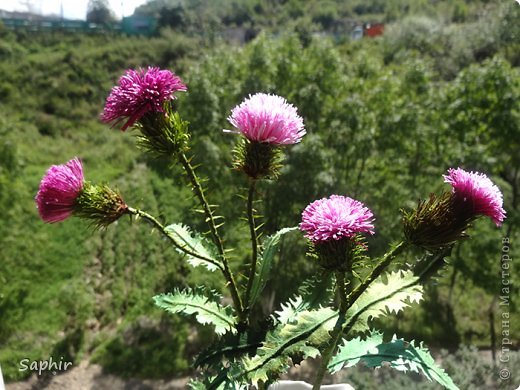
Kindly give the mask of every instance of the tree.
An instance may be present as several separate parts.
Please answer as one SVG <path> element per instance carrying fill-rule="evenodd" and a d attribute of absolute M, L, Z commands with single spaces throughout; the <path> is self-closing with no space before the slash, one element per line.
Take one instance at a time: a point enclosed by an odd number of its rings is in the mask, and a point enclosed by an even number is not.
<path fill-rule="evenodd" d="M 88 22 L 99 24 L 105 24 L 114 21 L 115 19 L 114 15 L 108 4 L 108 0 L 89 0 L 87 8 L 87 14 L 86 18 Z"/>

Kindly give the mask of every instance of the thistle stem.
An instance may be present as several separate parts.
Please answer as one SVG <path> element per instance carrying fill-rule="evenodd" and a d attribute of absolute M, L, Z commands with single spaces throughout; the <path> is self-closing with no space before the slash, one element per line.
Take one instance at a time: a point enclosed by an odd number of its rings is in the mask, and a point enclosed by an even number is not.
<path fill-rule="evenodd" d="M 189 160 L 184 153 L 179 153 L 178 156 L 179 160 L 182 165 L 194 192 L 203 208 L 207 223 L 213 240 L 216 246 L 224 268 L 222 270 L 227 282 L 228 287 L 230 291 L 234 306 L 237 311 L 239 317 L 243 322 L 244 318 L 244 310 L 240 296 L 232 273 L 229 267 L 222 240 L 218 232 L 213 212 L 205 196 L 204 191 L 196 174 Z"/>
<path fill-rule="evenodd" d="M 403 252 L 408 245 L 406 242 L 402 241 L 395 246 L 388 252 L 384 255 L 371 272 L 360 285 L 357 286 L 348 296 L 348 306 L 352 305 L 359 297 L 370 285 L 388 266 L 394 258 Z"/>
<path fill-rule="evenodd" d="M 165 227 L 153 216 L 141 210 L 128 207 L 127 213 L 138 216 L 145 220 L 160 231 L 163 235 L 171 241 L 174 246 L 186 254 L 191 256 L 208 262 L 223 270 L 221 265 L 213 260 L 213 259 L 202 256 L 199 254 L 194 252 L 178 243 L 172 235 L 167 232 Z"/>
<path fill-rule="evenodd" d="M 336 272 L 337 291 L 340 298 L 339 315 L 331 335 L 331 339 L 322 356 L 322 360 L 315 379 L 312 390 L 319 390 L 326 372 L 327 371 L 327 367 L 338 344 L 341 338 L 343 327 L 345 320 L 345 315 L 348 308 L 348 304 L 346 292 L 345 279 L 345 274 L 342 272 Z"/>
<path fill-rule="evenodd" d="M 251 309 L 249 300 L 255 276 L 258 254 L 258 241 L 254 217 L 254 211 L 253 206 L 254 196 L 256 185 L 256 180 L 251 178 L 249 189 L 247 203 L 247 214 L 250 231 L 252 252 L 251 264 L 249 273 L 247 286 L 244 303 L 245 310 L 249 312 Z"/>

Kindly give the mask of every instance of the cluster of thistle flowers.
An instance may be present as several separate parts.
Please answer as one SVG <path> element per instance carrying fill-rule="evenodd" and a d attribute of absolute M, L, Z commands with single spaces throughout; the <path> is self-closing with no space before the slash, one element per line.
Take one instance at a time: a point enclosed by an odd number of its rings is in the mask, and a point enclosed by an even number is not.
<path fill-rule="evenodd" d="M 505 218 L 502 195 L 499 189 L 483 173 L 471 172 L 458 168 L 449 170 L 443 179 L 453 187 L 438 196 L 432 194 L 428 200 L 421 201 L 415 210 L 404 212 L 403 220 L 405 237 L 409 243 L 430 250 L 446 247 L 464 237 L 471 222 L 480 216 L 489 216 L 499 227 Z M 139 129 L 146 144 L 151 148 L 167 153 L 173 153 L 184 148 L 190 135 L 179 130 L 178 121 L 172 105 L 176 92 L 187 91 L 187 86 L 172 71 L 155 68 L 128 70 L 121 78 L 108 97 L 101 117 L 102 121 L 115 125 L 122 124 L 121 131 L 133 126 Z M 277 177 L 282 146 L 300 142 L 305 133 L 304 124 L 295 107 L 279 96 L 259 93 L 249 97 L 232 110 L 228 120 L 237 130 L 225 130 L 241 134 L 241 138 L 236 148 L 234 166 L 244 172 L 253 180 Z M 362 233 L 374 234 L 374 217 L 372 211 L 359 201 L 343 195 L 333 195 L 328 198 L 317 200 L 307 206 L 303 212 L 300 228 L 311 243 L 321 265 L 327 269 L 345 271 L 351 268 L 354 255 L 367 248 L 362 239 Z M 52 166 L 43 177 L 36 199 L 37 207 L 43 221 L 50 223 L 61 221 L 72 215 L 93 220 L 96 225 L 104 227 L 133 210 L 125 204 L 120 194 L 105 185 L 95 185 L 85 182 L 81 160 L 75 158 L 63 165 Z"/>

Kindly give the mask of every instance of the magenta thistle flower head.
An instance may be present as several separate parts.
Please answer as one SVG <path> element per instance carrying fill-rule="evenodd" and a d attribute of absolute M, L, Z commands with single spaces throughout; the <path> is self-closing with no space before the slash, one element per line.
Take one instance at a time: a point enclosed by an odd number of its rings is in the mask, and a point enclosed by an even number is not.
<path fill-rule="evenodd" d="M 452 191 L 457 200 L 463 203 L 465 208 L 469 207 L 470 212 L 475 216 L 480 215 L 484 215 L 490 217 L 498 227 L 501 225 L 505 217 L 506 213 L 503 207 L 503 195 L 499 189 L 485 174 L 477 172 L 467 172 L 460 168 L 455 169 L 450 168 L 447 175 L 443 175 L 445 182 L 452 185 Z"/>
<path fill-rule="evenodd" d="M 307 206 L 303 212 L 300 228 L 304 233 L 306 237 L 316 244 L 344 238 L 351 238 L 361 233 L 365 233 L 374 234 L 373 215 L 371 211 L 360 202 L 351 198 L 338 195 L 333 195 L 328 198 L 317 200 Z"/>
<path fill-rule="evenodd" d="M 125 130 L 139 120 L 146 114 L 150 112 L 164 112 L 163 104 L 167 101 L 175 99 L 174 93 L 178 91 L 186 91 L 187 87 L 178 76 L 168 70 L 162 70 L 156 67 L 148 67 L 148 70 L 127 70 L 123 76 L 119 79 L 119 85 L 112 88 L 111 92 L 106 101 L 103 113 L 101 115 L 101 120 L 107 123 L 114 122 L 114 126 L 122 121 L 127 119 L 121 130 Z"/>
<path fill-rule="evenodd" d="M 54 165 L 50 167 L 41 181 L 39 189 L 35 199 L 39 213 L 43 221 L 49 223 L 59 222 L 69 217 L 72 213 L 77 199 L 83 189 L 84 181 L 83 169 L 81 161 L 77 157 L 62 165 Z"/>
<path fill-rule="evenodd" d="M 228 119 L 231 124 L 236 127 L 248 140 L 278 145 L 294 144 L 300 142 L 302 138 L 306 133 L 304 127 L 303 120 L 297 113 L 297 109 L 292 105 L 287 102 L 285 98 L 279 96 L 261 93 L 257 93 L 244 100 L 241 104 L 233 109 Z"/>

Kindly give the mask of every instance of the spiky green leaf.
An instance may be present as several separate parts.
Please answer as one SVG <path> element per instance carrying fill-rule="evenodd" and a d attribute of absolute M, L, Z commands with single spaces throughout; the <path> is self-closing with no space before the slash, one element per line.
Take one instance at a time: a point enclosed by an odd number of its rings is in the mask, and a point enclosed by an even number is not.
<path fill-rule="evenodd" d="M 194 315 L 200 324 L 211 324 L 215 326 L 215 332 L 220 335 L 229 331 L 235 332 L 236 321 L 233 310 L 230 306 L 223 307 L 219 302 L 221 297 L 214 292 L 205 291 L 201 289 L 195 290 L 188 289 L 184 290 L 176 290 L 172 293 L 158 295 L 154 297 L 155 304 L 165 310 L 171 313 L 178 313 L 186 315 Z"/>
<path fill-rule="evenodd" d="M 413 302 L 419 302 L 422 298 L 422 287 L 419 283 L 419 278 L 410 271 L 398 271 L 387 274 L 383 274 L 370 285 L 359 297 L 348 310 L 346 314 L 346 320 L 344 328 L 347 332 L 351 331 L 358 332 L 364 332 L 369 330 L 368 320 L 392 313 L 397 313 L 407 307 Z"/>
<path fill-rule="evenodd" d="M 312 310 L 299 312 L 292 320 L 286 323 L 281 323 L 272 331 L 268 332 L 264 344 L 257 350 L 257 354 L 251 358 L 247 358 L 243 360 L 241 375 L 246 377 L 255 384 L 260 381 L 267 382 L 272 378 L 276 377 L 287 370 L 291 360 L 299 360 L 320 355 L 318 347 L 327 342 L 329 338 L 329 331 L 334 327 L 338 315 L 336 311 L 330 308 L 322 308 L 317 310 Z"/>
<path fill-rule="evenodd" d="M 267 381 L 286 371 L 292 358 L 304 359 L 308 357 L 316 357 L 319 353 L 318 348 L 329 340 L 329 334 L 338 319 L 338 312 L 330 308 L 322 308 L 315 310 L 300 310 L 305 304 L 305 300 L 300 297 L 296 297 L 283 306 L 283 310 L 277 313 L 279 322 L 276 328 L 268 333 L 262 347 L 257 350 L 257 355 L 243 361 L 241 375 L 245 376 L 254 383 Z M 368 331 L 368 320 L 393 312 L 397 312 L 408 306 L 408 302 L 412 302 L 420 300 L 422 296 L 422 288 L 417 284 L 419 280 L 411 271 L 382 274 L 354 303 L 345 314 L 344 331 Z"/>
<path fill-rule="evenodd" d="M 263 250 L 258 260 L 257 269 L 253 282 L 251 290 L 251 307 L 258 300 L 266 284 L 269 279 L 272 263 L 279 246 L 282 236 L 290 232 L 299 229 L 296 227 L 289 228 L 285 228 L 280 230 L 273 235 L 268 237 L 265 241 L 263 246 Z"/>
<path fill-rule="evenodd" d="M 195 267 L 202 265 L 206 267 L 210 271 L 214 271 L 218 269 L 218 265 L 223 266 L 218 259 L 218 254 L 217 249 L 213 243 L 209 241 L 199 233 L 192 231 L 188 226 L 181 224 L 171 224 L 165 228 L 166 233 L 171 236 L 173 240 L 177 242 L 180 246 L 199 256 L 186 255 L 188 263 Z M 179 253 L 186 254 L 181 249 L 177 248 L 176 249 Z M 212 260 L 212 261 L 203 260 L 204 258 Z"/>
<path fill-rule="evenodd" d="M 331 360 L 328 366 L 330 372 L 335 373 L 339 371 L 343 368 L 351 367 L 360 362 L 364 362 L 369 367 L 379 367 L 386 363 L 397 370 L 405 372 L 409 370 L 415 372 L 422 372 L 429 380 L 436 381 L 448 389 L 453 390 L 458 389 L 446 372 L 436 364 L 434 359 L 426 348 L 421 345 L 416 346 L 413 341 L 409 343 L 401 339 L 393 338 L 391 342 L 384 343 L 382 334 L 374 330 L 365 340 L 359 337 L 349 341 L 343 340 L 343 344 L 339 349 L 337 354 Z"/>
<path fill-rule="evenodd" d="M 281 305 L 281 310 L 275 312 L 275 320 L 282 323 L 287 323 L 298 313 L 305 310 L 316 309 L 322 306 L 327 306 L 330 304 L 334 294 L 333 283 L 333 274 L 329 272 L 325 272 L 305 281 L 298 290 L 298 295 L 295 296 L 289 299 L 289 301 Z"/>

